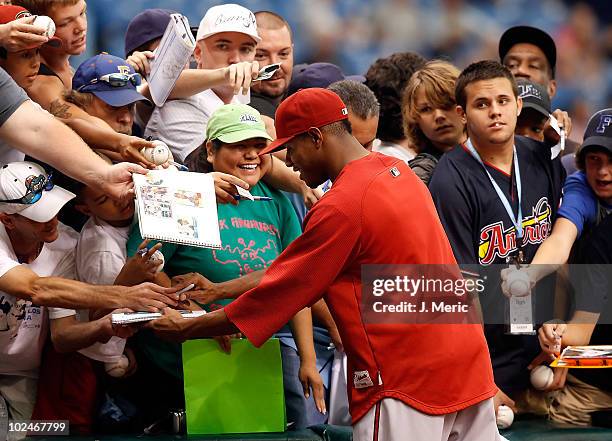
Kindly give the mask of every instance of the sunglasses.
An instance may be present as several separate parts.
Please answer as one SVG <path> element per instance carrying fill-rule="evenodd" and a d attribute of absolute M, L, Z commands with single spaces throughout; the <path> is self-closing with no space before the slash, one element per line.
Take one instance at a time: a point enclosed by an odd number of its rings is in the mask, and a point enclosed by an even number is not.
<path fill-rule="evenodd" d="M 9 203 L 26 204 L 30 205 L 36 203 L 42 196 L 43 191 L 50 191 L 54 186 L 52 179 L 52 171 L 47 175 L 49 176 L 40 175 L 30 180 L 26 185 L 26 189 L 27 193 L 23 196 L 19 198 L 7 200 L 0 200 L 3 203 Z"/>
<path fill-rule="evenodd" d="M 113 73 L 102 76 L 98 78 L 93 79 L 87 84 L 81 86 L 76 90 L 79 92 L 89 86 L 102 82 L 109 84 L 112 87 L 124 87 L 130 82 L 135 88 L 141 84 L 141 76 L 137 73 L 131 74 Z"/>

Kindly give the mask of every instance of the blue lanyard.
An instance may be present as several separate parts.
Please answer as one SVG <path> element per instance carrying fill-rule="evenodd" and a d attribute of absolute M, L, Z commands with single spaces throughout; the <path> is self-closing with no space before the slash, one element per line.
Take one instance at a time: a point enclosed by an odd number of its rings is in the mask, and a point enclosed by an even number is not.
<path fill-rule="evenodd" d="M 502 203 L 516 229 L 517 242 L 517 246 L 520 250 L 523 235 L 521 197 L 521 179 L 516 149 L 513 145 L 513 153 L 514 173 L 516 178 L 516 182 L 518 195 L 518 211 L 516 219 L 510 203 L 496 182 L 492 177 L 486 167 L 480 156 L 472 144 L 470 139 L 468 139 L 466 145 L 469 151 L 476 160 L 481 164 L 498 196 Z"/>

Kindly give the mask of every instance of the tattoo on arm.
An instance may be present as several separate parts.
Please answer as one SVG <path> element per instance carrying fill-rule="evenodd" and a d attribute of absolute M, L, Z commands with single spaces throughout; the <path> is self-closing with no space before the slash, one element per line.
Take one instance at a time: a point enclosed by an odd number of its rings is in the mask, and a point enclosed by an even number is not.
<path fill-rule="evenodd" d="M 73 116 L 69 111 L 70 105 L 57 99 L 50 103 L 50 107 L 49 112 L 56 117 L 62 119 L 69 119 Z"/>

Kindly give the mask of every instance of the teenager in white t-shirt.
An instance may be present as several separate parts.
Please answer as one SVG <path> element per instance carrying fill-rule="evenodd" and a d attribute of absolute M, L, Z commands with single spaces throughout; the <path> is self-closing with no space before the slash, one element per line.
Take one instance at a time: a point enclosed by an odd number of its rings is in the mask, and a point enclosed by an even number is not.
<path fill-rule="evenodd" d="M 2 166 L 0 172 L 0 302 L 3 306 L 0 313 L 6 316 L 5 325 L 0 332 L 0 397 L 6 404 L 10 419 L 30 419 L 36 397 L 36 381 L 42 350 L 49 327 L 51 332 L 51 339 L 56 350 L 62 352 L 74 351 L 98 341 L 106 341 L 118 332 L 124 336 L 131 335 L 131 328 L 113 328 L 109 315 L 88 323 L 82 324 L 77 322 L 74 309 L 46 308 L 36 303 L 37 295 L 24 296 L 21 284 L 27 284 L 27 279 L 33 277 L 75 278 L 75 248 L 77 240 L 77 233 L 57 221 L 57 212 L 75 195 L 62 188 L 53 186 L 51 179 L 39 165 L 28 162 L 16 162 Z M 67 306 L 70 302 L 69 295 L 64 298 L 58 294 L 55 304 Z"/>

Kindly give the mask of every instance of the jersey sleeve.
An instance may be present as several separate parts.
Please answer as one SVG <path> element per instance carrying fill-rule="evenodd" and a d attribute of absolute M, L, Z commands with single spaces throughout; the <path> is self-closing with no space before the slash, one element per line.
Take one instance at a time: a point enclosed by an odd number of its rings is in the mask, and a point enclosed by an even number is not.
<path fill-rule="evenodd" d="M 2 126 L 25 101 L 29 99 L 26 94 L 2 68 L 0 68 L 0 95 L 2 98 L 0 101 L 0 126 Z"/>
<path fill-rule="evenodd" d="M 597 216 L 597 201 L 586 180 L 586 176 L 580 171 L 569 176 L 566 180 L 563 189 L 563 198 L 561 206 L 558 213 L 559 216 L 567 219 L 575 225 L 578 231 L 578 236 L 580 236 L 583 230 L 585 225 L 592 224 Z"/>
<path fill-rule="evenodd" d="M 357 253 L 361 232 L 360 219 L 352 218 L 332 206 L 314 207 L 307 219 L 305 230 L 273 263 L 268 269 L 258 287 L 246 293 L 224 308 L 228 317 L 255 346 L 260 346 L 294 316 L 298 311 L 322 298 L 327 289 Z"/>
<path fill-rule="evenodd" d="M 443 157 L 436 168 L 430 182 L 429 188 L 441 222 L 451 245 L 455 258 L 460 265 L 470 265 L 470 270 L 474 269 L 472 265 L 476 265 L 479 261 L 477 252 L 474 247 L 474 214 L 473 205 L 464 184 L 464 178 L 456 173 L 446 157 Z"/>

